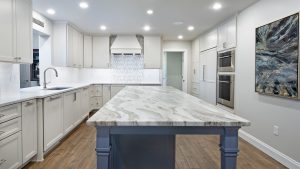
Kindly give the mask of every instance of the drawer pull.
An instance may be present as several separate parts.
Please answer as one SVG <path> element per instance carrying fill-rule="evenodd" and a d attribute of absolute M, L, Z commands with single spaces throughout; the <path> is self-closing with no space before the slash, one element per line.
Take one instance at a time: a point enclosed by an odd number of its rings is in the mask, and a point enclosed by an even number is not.
<path fill-rule="evenodd" d="M 25 106 L 27 107 L 33 105 L 35 103 L 33 102 L 26 102 Z"/>
<path fill-rule="evenodd" d="M 6 162 L 8 160 L 2 159 L 0 161 L 0 166 Z"/>
<path fill-rule="evenodd" d="M 57 100 L 55 99 L 60 99 L 61 97 L 62 96 L 59 96 L 55 97 L 50 97 L 50 101 Z"/>

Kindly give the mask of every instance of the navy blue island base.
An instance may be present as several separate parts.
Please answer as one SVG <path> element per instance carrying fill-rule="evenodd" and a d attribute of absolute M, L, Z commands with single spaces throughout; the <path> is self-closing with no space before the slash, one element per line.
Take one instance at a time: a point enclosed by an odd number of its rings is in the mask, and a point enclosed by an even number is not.
<path fill-rule="evenodd" d="M 97 164 L 97 169 L 175 169 L 175 143 L 177 134 L 185 134 L 192 135 L 190 134 L 205 135 L 220 135 L 221 169 L 236 169 L 238 151 L 238 131 L 240 126 L 196 126 L 153 126 L 149 127 L 145 126 L 110 126 L 112 127 L 104 126 L 97 126 L 97 138 L 96 142 Z"/>

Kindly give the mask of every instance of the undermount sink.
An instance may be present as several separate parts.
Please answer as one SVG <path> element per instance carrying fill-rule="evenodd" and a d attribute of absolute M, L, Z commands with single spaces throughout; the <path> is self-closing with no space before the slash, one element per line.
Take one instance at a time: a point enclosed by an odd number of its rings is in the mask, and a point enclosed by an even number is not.
<path fill-rule="evenodd" d="M 46 90 L 63 90 L 71 88 L 72 87 L 53 87 L 49 88 L 44 89 Z"/>

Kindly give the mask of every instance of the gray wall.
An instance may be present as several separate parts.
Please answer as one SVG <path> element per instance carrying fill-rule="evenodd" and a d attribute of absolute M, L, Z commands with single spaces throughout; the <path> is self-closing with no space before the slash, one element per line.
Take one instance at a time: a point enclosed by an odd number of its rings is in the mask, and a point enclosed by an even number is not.
<path fill-rule="evenodd" d="M 172 86 L 180 90 L 182 90 L 182 59 L 183 53 L 181 52 L 167 52 L 167 84 L 168 86 Z"/>
<path fill-rule="evenodd" d="M 255 85 L 255 28 L 285 17 L 300 11 L 300 0 L 261 0 L 247 9 L 241 12 L 238 17 L 238 23 L 236 61 L 236 69 L 235 112 L 239 115 L 251 121 L 252 123 L 251 127 L 246 127 L 242 129 L 262 141 L 299 162 L 300 162 L 300 113 L 300 101 L 267 96 L 262 95 L 255 93 L 254 83 Z M 279 126 L 279 136 L 275 136 L 273 133 L 273 125 Z"/>

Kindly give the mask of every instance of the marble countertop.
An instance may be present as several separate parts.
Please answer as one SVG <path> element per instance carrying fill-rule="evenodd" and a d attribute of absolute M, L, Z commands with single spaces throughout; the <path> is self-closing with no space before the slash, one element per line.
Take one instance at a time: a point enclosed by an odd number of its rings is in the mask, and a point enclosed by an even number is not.
<path fill-rule="evenodd" d="M 107 103 L 87 121 L 87 124 L 93 126 L 249 126 L 250 122 L 247 120 L 226 111 L 214 105 L 212 105 L 204 101 L 171 87 L 143 86 L 138 86 L 132 87 L 128 86 L 122 90 Z"/>
<path fill-rule="evenodd" d="M 33 99 L 45 98 L 51 96 L 64 93 L 75 90 L 90 86 L 90 85 L 105 84 L 110 85 L 108 84 L 115 85 L 160 85 L 160 83 L 154 82 L 145 82 L 141 83 L 139 82 L 121 83 L 110 82 L 112 83 L 106 82 L 100 82 L 98 83 L 93 82 L 89 83 L 74 83 L 54 84 L 46 86 L 49 88 L 54 87 L 60 86 L 58 87 L 70 87 L 70 88 L 62 90 L 45 90 L 40 86 L 25 88 L 19 90 L 19 92 L 10 94 L 2 97 L 0 97 L 0 106 L 4 106 L 16 103 Z"/>

